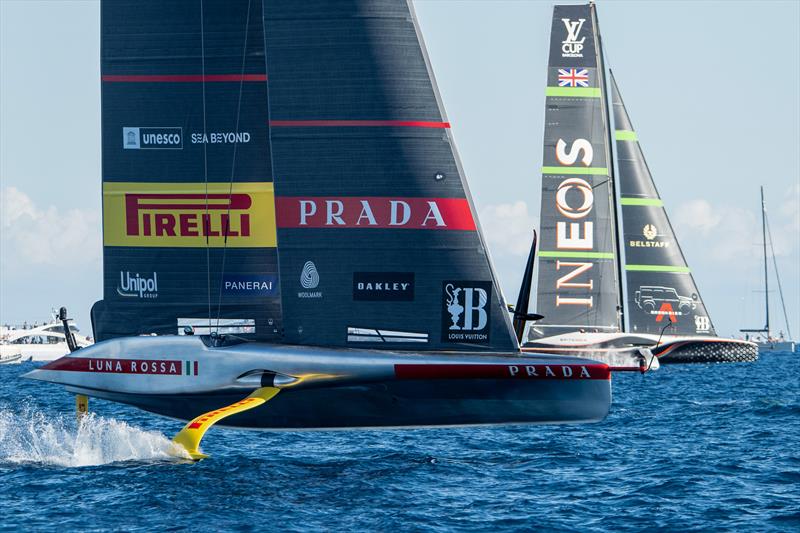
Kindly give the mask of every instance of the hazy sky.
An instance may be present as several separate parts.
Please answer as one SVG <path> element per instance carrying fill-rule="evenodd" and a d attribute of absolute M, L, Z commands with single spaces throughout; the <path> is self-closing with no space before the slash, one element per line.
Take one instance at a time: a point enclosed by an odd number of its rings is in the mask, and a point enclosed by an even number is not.
<path fill-rule="evenodd" d="M 597 8 L 609 66 L 613 69 L 653 175 L 715 326 L 720 335 L 763 325 L 760 250 L 759 184 L 765 185 L 771 226 L 793 333 L 800 335 L 800 1 L 643 2 L 600 0 Z M 99 2 L 0 0 L 0 313 L 0 323 L 44 320 L 51 307 L 67 305 L 85 332 L 89 330 L 88 308 L 101 297 Z M 552 2 L 455 1 L 417 0 L 415 5 L 444 103 L 507 299 L 514 300 L 527 253 L 530 230 L 538 225 L 545 80 Z M 772 323 L 776 330 L 785 328 L 775 292 Z"/>

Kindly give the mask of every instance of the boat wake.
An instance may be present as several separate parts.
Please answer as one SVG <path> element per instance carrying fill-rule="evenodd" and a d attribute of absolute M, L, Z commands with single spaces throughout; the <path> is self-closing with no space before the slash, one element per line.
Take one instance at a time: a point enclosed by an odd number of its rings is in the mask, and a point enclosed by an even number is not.
<path fill-rule="evenodd" d="M 160 432 L 143 430 L 117 420 L 89 414 L 79 423 L 72 417 L 65 416 L 53 417 L 37 411 L 25 410 L 20 414 L 7 409 L 0 409 L 0 464 L 33 464 L 66 467 L 94 466 L 127 461 L 175 461 L 181 454 L 172 441 Z"/>

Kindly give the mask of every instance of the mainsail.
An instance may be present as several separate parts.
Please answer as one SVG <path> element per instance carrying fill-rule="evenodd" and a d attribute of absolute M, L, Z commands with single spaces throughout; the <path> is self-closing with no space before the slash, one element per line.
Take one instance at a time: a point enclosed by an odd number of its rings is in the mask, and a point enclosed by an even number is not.
<path fill-rule="evenodd" d="M 540 240 L 537 312 L 545 316 L 530 329 L 534 338 L 583 329 L 587 331 L 614 332 L 620 330 L 620 308 L 613 178 L 602 56 L 594 5 L 561 5 L 554 8 L 547 79 L 540 227 Z"/>
<path fill-rule="evenodd" d="M 625 266 L 627 287 L 627 311 L 629 331 L 639 333 L 659 333 L 663 330 L 670 334 L 715 335 L 714 329 L 677 240 L 651 175 L 613 75 L 611 79 L 618 167 L 618 178 L 623 225 L 626 262 Z"/>
<path fill-rule="evenodd" d="M 495 279 L 413 10 L 407 2 L 350 0 L 337 2 L 281 0 L 263 3 L 269 85 L 270 122 L 285 330 L 284 342 L 313 345 L 453 350 L 517 350 L 517 344 L 503 298 Z"/>
<path fill-rule="evenodd" d="M 237 331 L 261 338 L 276 338 L 282 325 L 277 260 L 273 189 L 268 134 L 267 86 L 261 1 L 253 0 L 187 0 L 164 2 L 160 0 L 122 0 L 102 3 L 102 145 L 104 262 L 104 300 L 94 305 L 92 316 L 97 340 L 145 333 L 176 334 L 181 323 L 239 324 Z"/>

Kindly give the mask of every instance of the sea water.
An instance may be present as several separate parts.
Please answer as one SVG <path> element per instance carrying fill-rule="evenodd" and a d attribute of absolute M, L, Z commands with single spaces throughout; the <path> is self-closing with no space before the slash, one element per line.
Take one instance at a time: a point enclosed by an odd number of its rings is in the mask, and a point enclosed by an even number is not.
<path fill-rule="evenodd" d="M 202 444 L 211 458 L 196 464 L 171 458 L 170 438 L 183 424 L 105 401 L 91 400 L 92 415 L 78 427 L 73 416 L 74 398 L 57 386 L 19 379 L 33 364 L 0 366 L 0 530 L 119 531 L 275 531 L 279 530 L 488 531 L 539 529 L 569 531 L 677 530 L 800 531 L 800 363 L 796 354 L 766 354 L 753 364 L 668 365 L 646 375 L 626 373 L 613 376 L 614 400 L 609 418 L 598 424 L 414 430 L 297 432 L 275 433 L 212 428 Z"/>

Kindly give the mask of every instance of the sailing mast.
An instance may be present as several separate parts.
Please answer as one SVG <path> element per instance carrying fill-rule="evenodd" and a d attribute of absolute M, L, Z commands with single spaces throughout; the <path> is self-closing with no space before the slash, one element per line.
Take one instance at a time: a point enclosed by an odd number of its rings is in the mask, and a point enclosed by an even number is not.
<path fill-rule="evenodd" d="M 622 292 L 623 288 L 622 255 L 618 233 L 620 228 L 617 205 L 617 196 L 614 170 L 613 143 L 611 132 L 611 121 L 608 102 L 608 92 L 606 83 L 604 53 L 595 3 L 590 0 L 589 5 L 591 11 L 595 37 L 597 42 L 598 71 L 598 83 L 602 90 L 601 107 L 605 122 L 605 130 L 607 137 L 607 145 L 608 179 L 610 187 L 610 208 L 612 212 L 615 230 L 612 234 L 616 255 L 616 267 L 615 271 L 617 291 L 617 311 L 619 328 L 625 330 L 625 315 Z"/>
<path fill-rule="evenodd" d="M 768 270 L 767 250 L 766 229 L 766 211 L 763 186 L 760 187 L 762 214 L 762 233 L 763 247 L 764 269 L 764 281 L 765 303 L 765 314 L 766 320 L 764 328 L 767 336 L 767 341 L 771 336 L 770 331 L 769 308 Z"/>
<path fill-rule="evenodd" d="M 748 333 L 766 333 L 766 339 L 767 343 L 771 337 L 770 331 L 769 308 L 768 270 L 767 247 L 767 233 L 766 210 L 763 186 L 760 186 L 762 214 L 762 239 L 764 266 L 764 283 L 765 305 L 765 326 L 761 329 L 740 329 L 741 332 Z"/>

